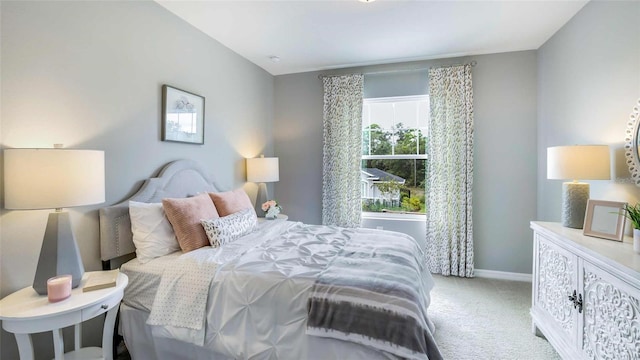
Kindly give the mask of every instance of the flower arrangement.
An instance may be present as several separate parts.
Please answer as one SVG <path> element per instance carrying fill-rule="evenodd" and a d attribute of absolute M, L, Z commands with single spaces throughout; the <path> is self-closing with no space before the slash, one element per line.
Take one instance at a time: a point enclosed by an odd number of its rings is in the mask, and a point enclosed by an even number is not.
<path fill-rule="evenodd" d="M 268 219 L 275 219 L 280 212 L 282 207 L 278 204 L 276 200 L 269 200 L 267 201 L 261 205 L 261 209 L 265 212 L 265 218 Z"/>

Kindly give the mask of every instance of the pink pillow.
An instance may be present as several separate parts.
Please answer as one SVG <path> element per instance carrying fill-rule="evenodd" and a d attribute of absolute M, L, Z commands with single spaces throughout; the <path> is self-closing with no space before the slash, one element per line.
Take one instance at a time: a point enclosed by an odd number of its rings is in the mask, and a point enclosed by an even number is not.
<path fill-rule="evenodd" d="M 206 246 L 210 245 L 208 238 L 201 224 L 201 220 L 215 219 L 219 217 L 218 213 L 210 197 L 205 193 L 193 197 L 187 198 L 170 198 L 162 200 L 163 207 L 166 215 L 173 228 L 180 247 L 184 253 Z"/>
<path fill-rule="evenodd" d="M 246 193 L 242 188 L 231 191 L 216 193 L 209 193 L 210 196 L 220 216 L 227 216 L 248 208 L 253 210 L 253 214 L 255 215 L 255 210 L 253 204 Z"/>

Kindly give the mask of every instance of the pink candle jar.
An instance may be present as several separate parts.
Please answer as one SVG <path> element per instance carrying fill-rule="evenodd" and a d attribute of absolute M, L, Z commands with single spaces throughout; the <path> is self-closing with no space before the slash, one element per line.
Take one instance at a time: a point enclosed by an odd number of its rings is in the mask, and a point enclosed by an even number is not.
<path fill-rule="evenodd" d="M 72 279 L 72 275 L 58 275 L 60 276 L 53 277 L 47 280 L 47 294 L 49 302 L 57 302 L 63 300 L 67 298 L 71 295 Z"/>

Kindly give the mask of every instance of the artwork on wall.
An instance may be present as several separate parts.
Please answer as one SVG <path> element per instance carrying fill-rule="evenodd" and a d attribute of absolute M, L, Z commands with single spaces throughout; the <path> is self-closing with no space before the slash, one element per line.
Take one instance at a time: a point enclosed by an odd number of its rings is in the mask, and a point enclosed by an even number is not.
<path fill-rule="evenodd" d="M 168 85 L 163 85 L 162 90 L 162 141 L 167 141 L 197 144 L 204 144 L 204 120 L 205 98 L 199 95 L 175 88 Z"/>
<path fill-rule="evenodd" d="M 624 215 L 625 202 L 595 200 L 589 199 L 587 205 L 583 233 L 584 235 L 608 239 L 618 241 L 622 241 L 624 233 L 624 227 L 626 218 Z"/>

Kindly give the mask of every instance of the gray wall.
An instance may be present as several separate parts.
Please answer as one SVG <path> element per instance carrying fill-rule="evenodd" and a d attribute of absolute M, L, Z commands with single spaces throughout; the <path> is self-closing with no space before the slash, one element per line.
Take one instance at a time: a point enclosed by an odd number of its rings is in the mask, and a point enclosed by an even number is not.
<path fill-rule="evenodd" d="M 559 31 L 538 50 L 538 219 L 550 221 L 560 221 L 561 195 L 562 180 L 546 180 L 546 148 L 550 146 L 578 144 L 606 144 L 612 147 L 612 181 L 587 181 L 591 187 L 591 198 L 605 200 L 637 202 L 640 196 L 639 188 L 624 182 L 630 178 L 624 156 L 624 140 L 629 116 L 640 95 L 640 2 L 611 2 L 591 1 Z"/>
<path fill-rule="evenodd" d="M 121 201 L 134 192 L 144 179 L 156 174 L 163 165 L 173 160 L 187 158 L 199 161 L 214 175 L 222 188 L 229 189 L 245 184 L 244 159 L 262 153 L 272 155 L 273 76 L 228 49 L 153 2 L 0 2 L 1 15 L 2 91 L 1 148 L 24 147 L 50 147 L 55 143 L 63 143 L 66 147 L 104 150 L 106 159 L 106 204 L 69 209 L 85 267 L 88 271 L 100 269 L 97 208 Z M 0 297 L 31 284 L 35 271 L 48 211 L 3 211 L 0 247 Z M 168 84 L 206 97 L 205 128 L 205 145 L 196 145 L 160 142 L 161 84 Z M 53 358 L 51 335 L 36 336 L 37 359 Z M 3 332 L 0 359 L 16 359 L 17 352 L 13 336 Z M 85 327 L 85 345 L 100 345 L 101 321 L 94 321 Z"/>
<path fill-rule="evenodd" d="M 447 59 L 336 70 L 327 73 L 379 72 L 412 69 L 423 69 L 433 66 L 476 60 L 478 64 L 473 68 L 475 133 L 474 154 L 474 237 L 476 254 L 475 258 L 476 268 L 521 273 L 531 273 L 531 235 L 527 224 L 536 214 L 536 51 L 526 51 L 455 59 Z M 279 201 L 291 219 L 317 224 L 321 223 L 322 156 L 322 84 L 318 77 L 319 72 L 277 76 L 275 80 L 274 152 L 281 160 L 281 179 L 275 186 Z M 366 97 L 404 95 L 426 89 L 426 70 L 365 77 Z M 407 222 L 400 224 L 384 224 L 384 228 L 403 230 L 411 235 L 424 233 L 425 222 Z M 380 226 L 380 222 L 366 221 L 365 226 Z M 372 81 L 385 86 L 369 85 L 366 81 Z"/>

